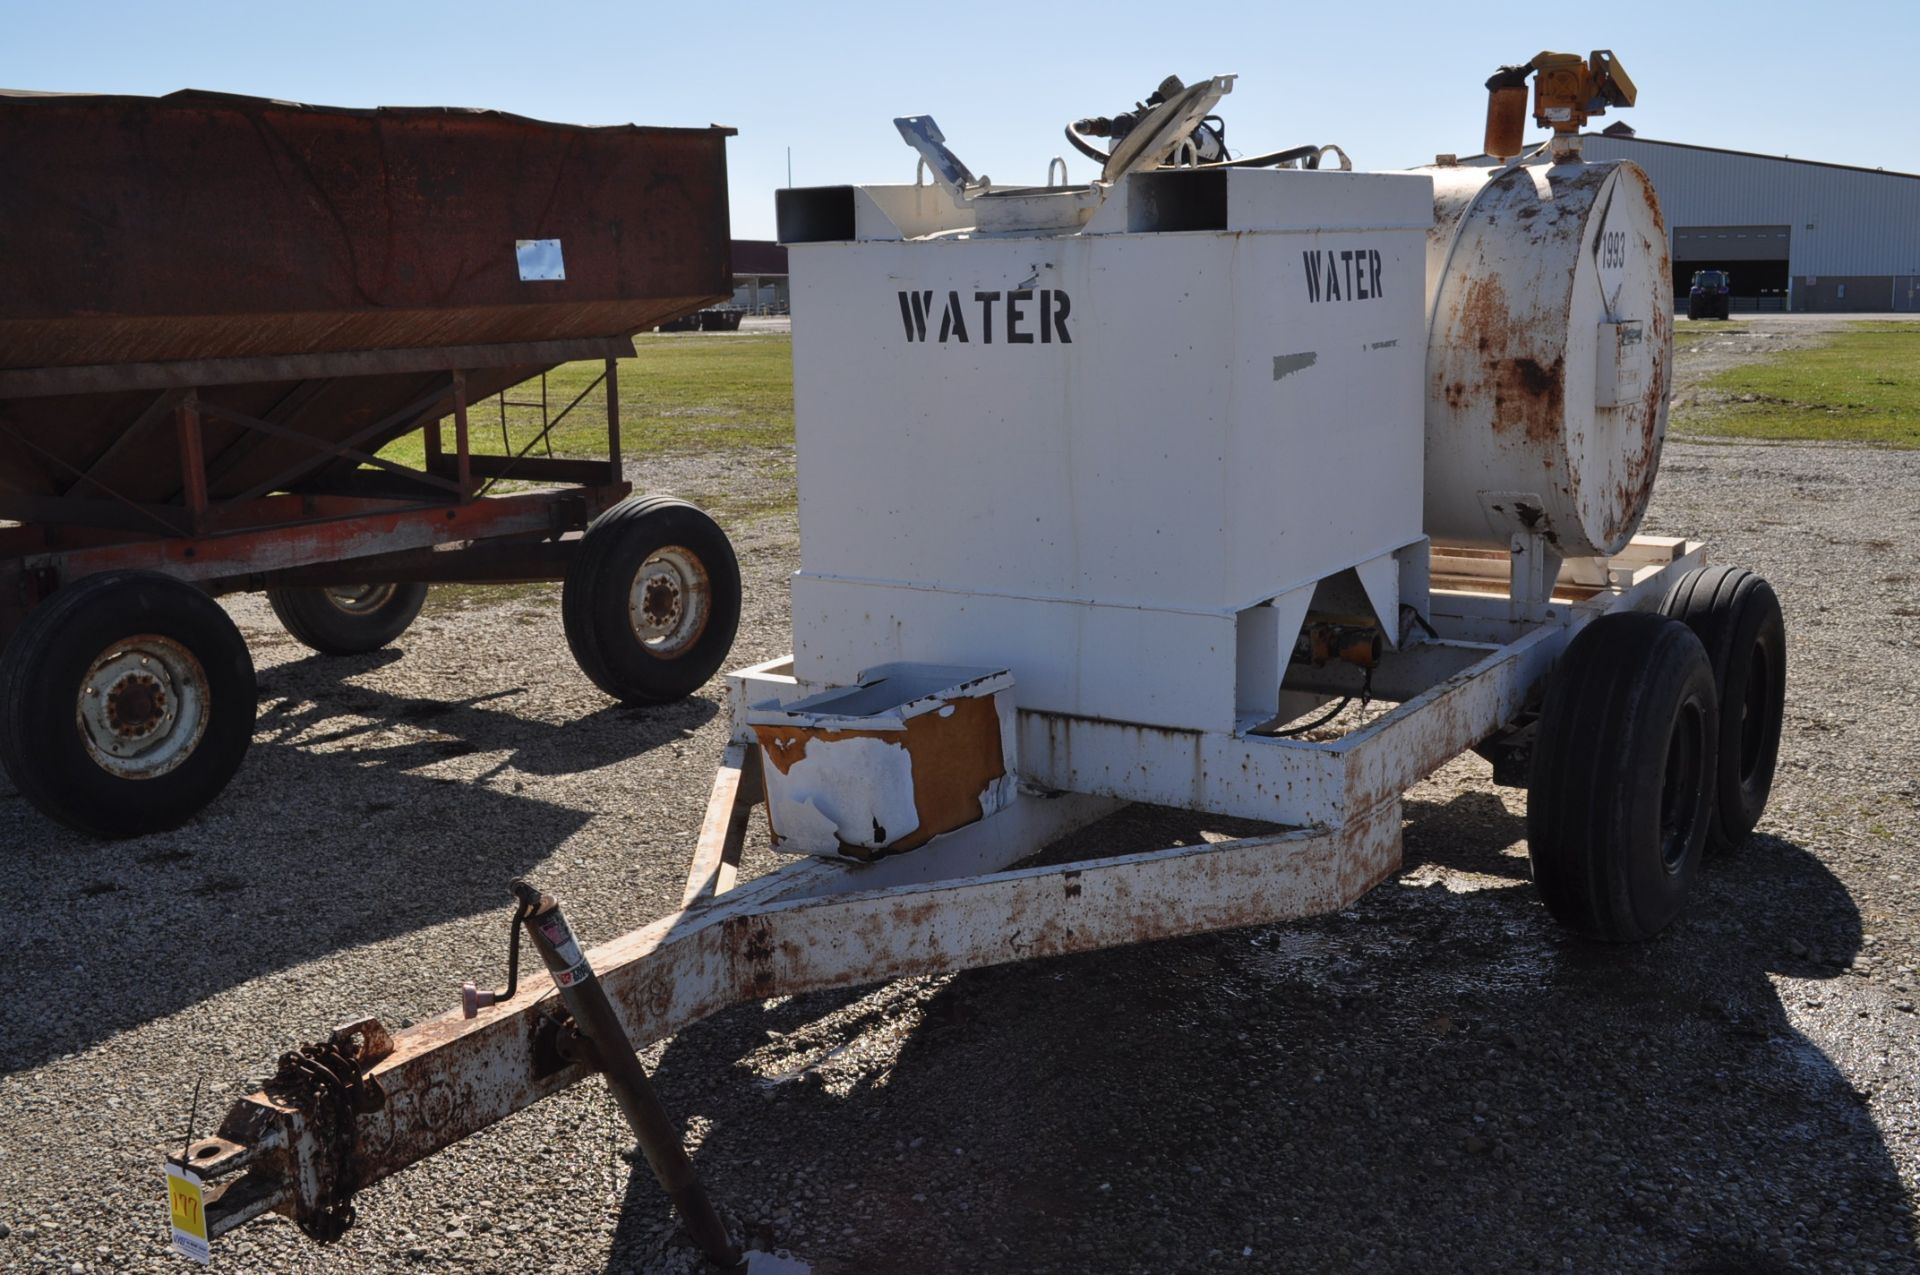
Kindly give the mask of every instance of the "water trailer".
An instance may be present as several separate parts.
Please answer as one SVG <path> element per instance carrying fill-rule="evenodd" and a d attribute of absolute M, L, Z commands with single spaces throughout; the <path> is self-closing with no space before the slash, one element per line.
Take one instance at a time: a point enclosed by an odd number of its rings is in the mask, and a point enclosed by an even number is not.
<path fill-rule="evenodd" d="M 739 1002 L 1333 912 L 1353 903 L 1400 865 L 1403 790 L 1469 749 L 1491 759 L 1496 782 L 1527 787 L 1532 873 L 1553 916 L 1598 941 L 1650 937 L 1681 910 L 1708 846 L 1744 840 L 1771 788 L 1785 684 L 1781 610 L 1766 583 L 1682 539 L 1637 535 L 1659 464 L 1673 356 L 1668 240 L 1651 185 L 1632 163 L 1582 161 L 1579 125 L 1635 93 L 1610 54 L 1541 56 L 1493 79 L 1487 165 L 1356 172 L 1338 147 L 1313 145 L 1235 159 L 1215 110 L 1233 80 L 1169 81 L 1128 112 L 1075 122 L 1067 138 L 1102 168 L 1095 182 L 1007 188 L 974 176 L 926 116 L 895 121 L 928 175 L 910 184 L 781 190 L 777 209 L 793 275 L 801 566 L 793 581 L 793 654 L 727 676 L 732 728 L 678 912 L 585 953 L 555 900 L 520 882 L 513 931 L 536 944 L 553 981 L 468 989 L 460 1009 L 396 1034 L 361 1020 L 285 1058 L 278 1076 L 170 1162 L 203 1196 L 211 1235 L 273 1210 L 326 1239 L 350 1223 L 352 1194 L 596 1070 L 603 1070 L 696 1242 L 719 1263 L 740 1260 L 632 1052 Z M 1130 801 L 1264 820 L 1273 831 L 1223 842 L 1020 866 L 1055 840 Z M 750 810 L 762 801 L 786 867 L 743 884 L 736 877 Z M 1528 78 L 1551 153 L 1516 154 Z"/>

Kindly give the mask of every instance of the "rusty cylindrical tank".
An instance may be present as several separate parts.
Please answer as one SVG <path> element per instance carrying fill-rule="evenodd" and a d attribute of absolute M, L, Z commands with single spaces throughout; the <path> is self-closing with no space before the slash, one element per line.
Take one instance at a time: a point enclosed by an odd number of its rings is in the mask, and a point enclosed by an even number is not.
<path fill-rule="evenodd" d="M 1671 273 L 1666 228 L 1646 173 L 1628 161 L 1585 163 L 1576 158 L 1547 167 L 1433 167 L 1436 218 L 1428 240 L 1428 330 L 1424 529 L 1435 541 L 1506 548 L 1513 534 L 1538 530 L 1563 557 L 1617 553 L 1641 523 L 1656 474 L 1666 422 L 1672 358 Z"/>

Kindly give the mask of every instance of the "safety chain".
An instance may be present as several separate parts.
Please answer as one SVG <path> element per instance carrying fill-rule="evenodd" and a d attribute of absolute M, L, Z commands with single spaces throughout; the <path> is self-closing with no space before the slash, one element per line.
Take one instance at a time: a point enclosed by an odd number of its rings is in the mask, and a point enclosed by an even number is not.
<path fill-rule="evenodd" d="M 355 1168 L 356 1115 L 382 1108 L 386 1096 L 377 1083 L 369 1081 L 360 1071 L 360 1051 L 353 1047 L 353 1033 L 336 1032 L 328 1039 L 282 1055 L 275 1075 L 265 1087 L 271 1096 L 299 1107 L 324 1147 L 332 1168 L 329 1198 L 316 1214 L 298 1219 L 303 1232 L 323 1243 L 337 1240 L 352 1226 L 356 1216 L 352 1200 L 358 1184 Z"/>

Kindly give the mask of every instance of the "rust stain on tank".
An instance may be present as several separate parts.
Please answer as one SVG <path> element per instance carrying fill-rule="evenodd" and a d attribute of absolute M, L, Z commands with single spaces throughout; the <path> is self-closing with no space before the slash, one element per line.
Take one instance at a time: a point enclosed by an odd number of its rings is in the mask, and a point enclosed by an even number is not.
<path fill-rule="evenodd" d="M 1485 274 L 1472 277 L 1466 284 L 1456 311 L 1459 324 L 1464 330 L 1477 334 L 1479 350 L 1484 353 L 1489 352 L 1494 335 L 1504 331 L 1510 312 L 1503 288 L 1497 276 Z"/>
<path fill-rule="evenodd" d="M 1546 366 L 1530 356 L 1500 359 L 1495 366 L 1495 407 L 1493 425 L 1496 432 L 1518 427 L 1534 442 L 1552 443 L 1561 436 L 1564 418 L 1564 359 L 1563 355 Z"/>
<path fill-rule="evenodd" d="M 1620 166 L 1624 170 L 1629 170 L 1640 177 L 1639 181 L 1631 183 L 1653 216 L 1656 228 L 1665 230 L 1664 214 L 1655 191 L 1651 182 L 1637 165 L 1627 161 Z"/>
<path fill-rule="evenodd" d="M 1499 275 L 1475 275 L 1467 284 L 1459 301 L 1459 323 L 1471 332 L 1480 332 L 1483 338 L 1489 332 L 1497 332 L 1507 324 L 1507 290 L 1501 288 Z"/>

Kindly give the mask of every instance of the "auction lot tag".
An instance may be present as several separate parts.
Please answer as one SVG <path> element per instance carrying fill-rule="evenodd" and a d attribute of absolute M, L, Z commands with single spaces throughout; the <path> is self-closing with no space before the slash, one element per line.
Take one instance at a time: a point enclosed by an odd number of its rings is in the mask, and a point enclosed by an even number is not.
<path fill-rule="evenodd" d="M 170 1162 L 165 1165 L 172 1229 L 172 1251 L 203 1264 L 211 1262 L 211 1252 L 204 1210 L 203 1181 L 189 1169 Z"/>

